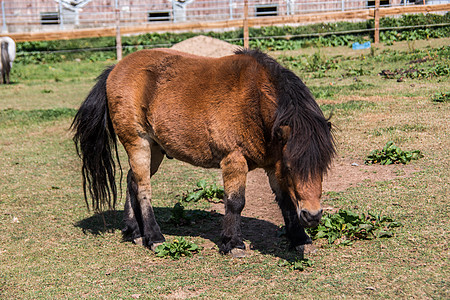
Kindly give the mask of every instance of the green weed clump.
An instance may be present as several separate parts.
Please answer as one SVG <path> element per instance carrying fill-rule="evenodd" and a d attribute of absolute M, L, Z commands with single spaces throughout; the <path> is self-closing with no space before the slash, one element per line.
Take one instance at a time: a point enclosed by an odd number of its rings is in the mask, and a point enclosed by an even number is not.
<path fill-rule="evenodd" d="M 213 213 L 201 210 L 192 210 L 186 211 L 184 206 L 178 201 L 174 206 L 171 211 L 171 215 L 167 222 L 173 225 L 178 226 L 188 226 L 194 224 L 198 222 L 202 222 L 205 220 L 211 220 Z"/>
<path fill-rule="evenodd" d="M 176 239 L 172 242 L 166 242 L 156 247 L 155 251 L 157 257 L 166 258 L 170 258 L 176 260 L 180 259 L 180 258 L 185 256 L 190 258 L 194 254 L 199 252 L 201 249 L 201 247 L 194 243 L 186 240 L 183 237 L 179 239 Z"/>
<path fill-rule="evenodd" d="M 450 102 L 450 93 L 446 92 L 446 93 L 437 92 L 433 95 L 432 100 L 434 102 L 442 102 L 440 103 L 446 102 Z"/>
<path fill-rule="evenodd" d="M 206 180 L 200 180 L 197 184 L 197 188 L 187 194 L 183 195 L 182 200 L 186 202 L 197 202 L 202 199 L 213 202 L 217 202 L 221 201 L 224 195 L 224 189 L 218 186 L 214 183 L 208 187 Z"/>
<path fill-rule="evenodd" d="M 324 215 L 318 227 L 306 229 L 314 240 L 323 238 L 327 239 L 329 244 L 332 244 L 341 238 L 340 245 L 348 245 L 352 244 L 354 240 L 362 239 L 363 240 L 368 240 L 376 238 L 389 237 L 393 236 L 392 228 L 402 226 L 399 222 L 395 222 L 392 218 L 385 216 L 377 215 L 369 212 L 367 216 L 363 214 L 360 215 L 348 210 L 340 209 L 337 213 Z"/>
<path fill-rule="evenodd" d="M 364 163 L 369 164 L 374 164 L 378 163 L 382 165 L 399 164 L 399 163 L 406 164 L 412 160 L 416 160 L 423 157 L 423 154 L 419 151 L 421 150 L 405 151 L 401 150 L 398 146 L 394 145 L 393 141 L 388 141 L 381 151 L 377 149 L 372 151 L 368 156 Z"/>
<path fill-rule="evenodd" d="M 306 268 L 311 267 L 313 266 L 313 262 L 309 259 L 304 258 L 300 259 L 296 259 L 291 261 L 292 260 L 286 260 L 280 259 L 278 263 L 278 266 L 283 267 L 287 267 L 291 269 L 292 270 L 304 271 Z"/>
<path fill-rule="evenodd" d="M 191 217 L 187 216 L 183 205 L 179 202 L 174 205 L 174 206 L 171 212 L 171 216 L 168 222 L 178 226 L 185 225 L 189 225 L 191 222 Z"/>

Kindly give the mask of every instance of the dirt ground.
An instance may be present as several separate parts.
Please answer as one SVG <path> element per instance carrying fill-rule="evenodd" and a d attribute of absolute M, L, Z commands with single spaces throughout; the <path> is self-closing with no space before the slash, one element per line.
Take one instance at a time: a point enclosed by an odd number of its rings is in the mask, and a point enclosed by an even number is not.
<path fill-rule="evenodd" d="M 387 181 L 402 177 L 408 177 L 414 172 L 418 171 L 410 165 L 392 165 L 388 166 L 372 165 L 365 165 L 363 161 L 351 161 L 343 159 L 336 159 L 330 171 L 324 179 L 323 186 L 323 196 L 326 200 L 326 192 L 337 192 L 346 190 L 348 188 L 363 184 L 380 181 Z M 275 224 L 283 224 L 283 219 L 272 194 L 265 171 L 258 169 L 249 173 L 247 180 L 246 199 L 246 205 L 243 212 L 243 216 L 255 218 L 262 218 Z M 224 213 L 223 207 L 217 211 Z M 323 207 L 326 209 L 333 210 L 331 207 Z M 274 199 L 270 201 L 266 200 Z"/>
<path fill-rule="evenodd" d="M 363 161 L 354 161 L 338 158 L 334 162 L 332 167 L 324 179 L 323 186 L 323 199 L 327 197 L 326 192 L 339 192 L 355 186 L 381 181 L 388 181 L 397 178 L 409 177 L 415 172 L 420 171 L 409 165 L 391 165 L 387 166 L 373 165 L 365 165 Z M 254 218 L 263 219 L 277 225 L 284 224 L 283 219 L 280 211 L 277 206 L 266 175 L 262 168 L 249 172 L 247 179 L 246 196 L 246 204 L 242 215 L 249 218 Z M 223 204 L 213 204 L 212 209 L 222 214 L 225 212 Z M 324 207 L 325 210 L 332 210 L 335 208 L 329 207 Z"/>

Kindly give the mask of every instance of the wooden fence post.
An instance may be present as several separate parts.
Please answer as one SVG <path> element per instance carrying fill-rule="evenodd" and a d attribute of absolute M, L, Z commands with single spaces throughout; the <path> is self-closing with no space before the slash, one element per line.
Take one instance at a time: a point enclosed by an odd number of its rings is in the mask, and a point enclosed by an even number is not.
<path fill-rule="evenodd" d="M 379 42 L 379 12 L 380 0 L 375 0 L 374 20 L 375 31 L 374 32 L 374 44 L 378 44 Z"/>
<path fill-rule="evenodd" d="M 122 58 L 122 46 L 120 28 L 120 9 L 116 8 L 115 13 L 116 11 L 116 55 L 117 61 L 120 61 Z"/>
<path fill-rule="evenodd" d="M 248 18 L 248 0 L 245 0 L 244 3 L 244 16 L 243 25 L 244 43 L 244 48 L 249 48 L 249 37 Z"/>

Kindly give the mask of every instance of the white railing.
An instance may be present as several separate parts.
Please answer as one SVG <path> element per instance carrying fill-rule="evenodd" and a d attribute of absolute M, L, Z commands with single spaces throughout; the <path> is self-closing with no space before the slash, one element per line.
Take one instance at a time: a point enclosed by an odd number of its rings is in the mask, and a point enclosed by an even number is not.
<path fill-rule="evenodd" d="M 82 7 L 64 5 L 60 0 L 1 0 L 1 32 L 24 32 L 47 31 L 116 26 L 118 21 L 120 26 L 132 26 L 159 23 L 176 23 L 231 20 L 243 18 L 244 10 L 244 0 L 134 0 L 131 6 L 127 0 L 108 1 L 104 0 L 80 1 L 71 1 L 75 3 L 84 2 Z M 258 0 L 248 0 L 249 10 L 249 18 L 255 18 L 269 16 L 298 15 L 305 14 L 358 10 L 371 7 L 375 1 L 345 0 Z M 437 4 L 450 3 L 450 0 L 442 1 L 431 1 L 397 0 L 385 1 L 381 0 L 381 7 L 388 6 L 407 6 L 426 3 L 431 4 Z"/>

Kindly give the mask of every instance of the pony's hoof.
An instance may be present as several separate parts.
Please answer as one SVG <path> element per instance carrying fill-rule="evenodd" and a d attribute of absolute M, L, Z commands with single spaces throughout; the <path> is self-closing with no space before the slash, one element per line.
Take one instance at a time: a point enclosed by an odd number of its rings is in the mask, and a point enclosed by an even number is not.
<path fill-rule="evenodd" d="M 163 244 L 163 242 L 158 242 L 160 243 L 153 243 L 150 247 L 151 251 L 156 252 L 156 249 L 158 246 Z"/>
<path fill-rule="evenodd" d="M 317 248 L 312 244 L 305 244 L 303 245 L 299 245 L 295 247 L 295 250 L 299 253 L 303 255 L 306 254 L 313 254 L 317 252 Z"/>
<path fill-rule="evenodd" d="M 141 246 L 145 245 L 144 244 L 144 239 L 141 237 L 137 237 L 139 238 L 136 238 L 132 240 L 133 244 Z"/>
<path fill-rule="evenodd" d="M 241 258 L 246 257 L 246 251 L 243 249 L 238 248 L 234 248 L 230 251 L 230 255 L 234 258 Z"/>

